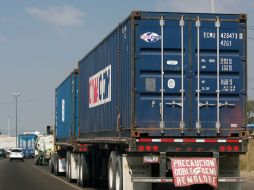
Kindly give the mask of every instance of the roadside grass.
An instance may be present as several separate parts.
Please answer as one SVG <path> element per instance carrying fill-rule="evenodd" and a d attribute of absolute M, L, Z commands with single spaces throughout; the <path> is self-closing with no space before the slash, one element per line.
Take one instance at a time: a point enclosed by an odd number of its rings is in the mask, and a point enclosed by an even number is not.
<path fill-rule="evenodd" d="M 240 169 L 243 170 L 250 171 L 254 171 L 254 142 L 253 138 L 249 140 L 248 147 L 248 151 L 245 155 L 241 155 L 240 158 Z"/>

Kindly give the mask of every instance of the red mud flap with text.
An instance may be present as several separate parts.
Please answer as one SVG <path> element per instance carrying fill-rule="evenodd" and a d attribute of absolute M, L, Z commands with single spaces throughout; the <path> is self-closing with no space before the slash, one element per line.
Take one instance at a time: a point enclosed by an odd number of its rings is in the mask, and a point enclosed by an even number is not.
<path fill-rule="evenodd" d="M 132 175 L 131 178 L 132 183 L 174 183 L 175 186 L 178 187 L 190 186 L 194 184 L 208 184 L 216 188 L 218 188 L 223 183 L 242 183 L 246 182 L 246 178 L 239 177 L 239 175 L 226 175 L 232 173 L 231 168 L 227 169 L 228 170 L 224 169 L 226 173 L 221 176 L 219 173 L 219 164 L 217 164 L 217 160 L 219 159 L 222 165 L 225 165 L 224 161 L 218 158 L 206 158 L 202 157 L 188 158 L 171 158 L 169 159 L 171 163 L 168 165 L 172 168 L 167 168 L 172 170 L 173 177 L 165 177 L 159 176 L 157 177 L 139 176 Z M 146 162 L 142 161 L 144 162 L 139 162 L 140 166 L 144 167 L 150 165 L 147 163 L 153 163 L 153 162 Z M 153 157 L 154 163 L 159 163 L 158 162 L 159 157 L 155 159 Z M 232 163 L 230 160 L 226 159 L 226 162 Z M 233 166 L 232 170 L 234 170 Z"/>
<path fill-rule="evenodd" d="M 176 187 L 180 187 L 189 186 L 195 184 L 208 184 L 216 188 L 218 187 L 218 169 L 217 165 L 216 158 L 171 158 L 171 164 L 173 176 L 173 180 L 174 184 Z"/>

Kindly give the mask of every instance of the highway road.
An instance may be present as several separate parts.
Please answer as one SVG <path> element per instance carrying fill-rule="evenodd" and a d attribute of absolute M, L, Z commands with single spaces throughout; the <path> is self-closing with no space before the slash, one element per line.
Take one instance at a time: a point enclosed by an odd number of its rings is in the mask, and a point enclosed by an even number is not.
<path fill-rule="evenodd" d="M 25 160 L 25 162 L 17 161 L 9 162 L 9 159 L 0 159 L 0 190 L 57 190 L 95 190 L 91 188 L 82 188 L 76 185 L 77 184 L 72 184 L 67 182 L 64 177 L 57 177 L 49 173 L 49 169 L 48 171 L 46 166 L 35 166 L 32 160 Z"/>
<path fill-rule="evenodd" d="M 66 178 L 63 176 L 55 176 L 51 174 L 46 166 L 35 166 L 32 160 L 25 160 L 25 162 L 17 161 L 9 162 L 9 159 L 0 159 L 0 190 L 96 190 L 92 188 L 83 188 L 78 186 L 74 183 L 72 184 L 66 181 Z M 254 182 L 254 174 L 250 176 L 250 173 L 242 175 L 247 178 L 247 183 L 242 185 L 242 190 L 253 190 Z M 164 189 L 169 189 L 168 187 Z"/>

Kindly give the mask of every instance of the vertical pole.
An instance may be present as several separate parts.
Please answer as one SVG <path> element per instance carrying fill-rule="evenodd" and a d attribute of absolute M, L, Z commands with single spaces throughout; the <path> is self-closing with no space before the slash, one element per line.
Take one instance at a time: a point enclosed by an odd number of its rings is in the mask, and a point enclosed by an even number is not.
<path fill-rule="evenodd" d="M 17 129 L 17 98 L 19 97 L 15 96 L 15 101 L 16 99 L 15 103 L 16 101 L 16 149 L 18 146 L 18 142 Z"/>
<path fill-rule="evenodd" d="M 14 93 L 12 94 L 15 99 L 16 114 L 16 149 L 18 146 L 18 137 L 17 124 L 18 126 L 17 121 L 17 116 L 18 118 L 17 113 L 17 108 L 18 110 L 17 105 L 17 100 L 20 95 L 20 93 Z"/>
<path fill-rule="evenodd" d="M 10 136 L 10 117 L 8 115 L 8 136 Z"/>
<path fill-rule="evenodd" d="M 211 0 L 211 5 L 212 13 L 215 13 L 215 4 L 214 0 Z"/>
<path fill-rule="evenodd" d="M 164 121 L 164 29 L 165 21 L 162 15 L 160 20 L 161 32 L 161 106 L 160 110 L 161 114 L 161 120 L 160 125 L 161 133 L 164 133 L 165 124 Z"/>

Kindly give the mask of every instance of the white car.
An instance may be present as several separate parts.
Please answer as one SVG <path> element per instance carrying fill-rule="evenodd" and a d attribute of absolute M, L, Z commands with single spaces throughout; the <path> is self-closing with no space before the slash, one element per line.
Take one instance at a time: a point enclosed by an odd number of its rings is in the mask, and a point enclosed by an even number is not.
<path fill-rule="evenodd" d="M 18 148 L 15 148 L 11 150 L 10 153 L 9 159 L 10 161 L 15 160 L 19 160 L 24 161 L 24 152 L 23 154 L 22 149 Z"/>

